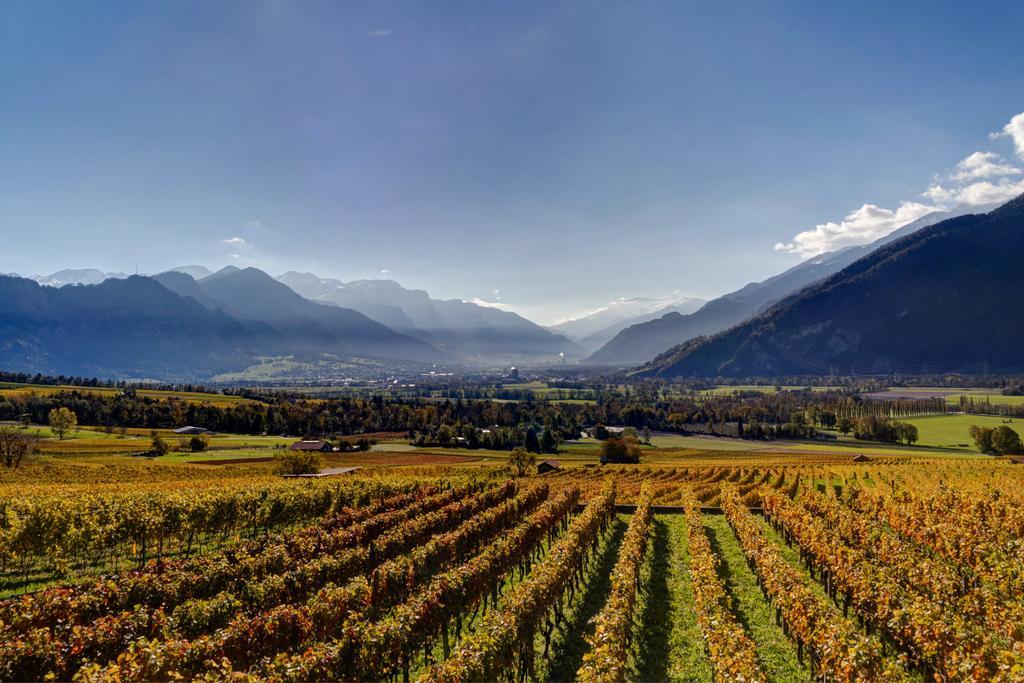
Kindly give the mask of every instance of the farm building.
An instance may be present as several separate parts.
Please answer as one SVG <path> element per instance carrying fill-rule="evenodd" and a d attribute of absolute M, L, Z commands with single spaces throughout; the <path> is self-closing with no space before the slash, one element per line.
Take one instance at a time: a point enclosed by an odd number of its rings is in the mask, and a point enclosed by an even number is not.
<path fill-rule="evenodd" d="M 1013 464 L 1024 464 L 1024 456 L 1011 456 L 1007 459 Z"/>
<path fill-rule="evenodd" d="M 548 459 L 541 462 L 537 465 L 537 474 L 543 474 L 549 472 L 555 471 L 560 469 L 560 463 L 556 460 L 552 459 Z"/>
<path fill-rule="evenodd" d="M 205 434 L 210 431 L 205 428 L 194 426 L 185 426 L 173 430 L 174 434 L 185 435 L 196 435 Z"/>
<path fill-rule="evenodd" d="M 303 440 L 295 442 L 290 446 L 290 450 L 297 451 L 308 451 L 331 452 L 331 446 L 327 442 L 320 440 Z"/>
<path fill-rule="evenodd" d="M 870 462 L 871 460 L 869 457 L 863 454 L 858 454 L 853 457 L 853 462 L 861 463 L 864 462 Z"/>

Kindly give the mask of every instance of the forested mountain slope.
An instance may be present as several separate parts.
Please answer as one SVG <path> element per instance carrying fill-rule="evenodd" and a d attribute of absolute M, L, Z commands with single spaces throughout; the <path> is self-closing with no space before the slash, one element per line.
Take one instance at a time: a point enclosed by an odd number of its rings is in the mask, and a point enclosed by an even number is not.
<path fill-rule="evenodd" d="M 1024 348 L 1019 339 L 1024 326 L 1024 309 L 1018 304 L 1024 297 L 1024 195 L 987 214 L 968 215 L 946 220 L 882 247 L 825 280 L 782 301 L 760 315 L 718 335 L 696 339 L 675 347 L 641 369 L 646 376 L 760 376 L 835 372 L 843 374 L 973 372 L 1016 372 L 1024 370 Z"/>

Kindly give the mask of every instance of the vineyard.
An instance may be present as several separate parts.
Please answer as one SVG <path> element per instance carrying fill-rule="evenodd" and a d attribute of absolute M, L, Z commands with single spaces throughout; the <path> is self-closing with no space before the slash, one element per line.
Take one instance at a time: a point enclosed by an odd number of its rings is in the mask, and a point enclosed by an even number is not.
<path fill-rule="evenodd" d="M 46 570 L 51 584 L 0 601 L 0 680 L 334 680 L 475 681 L 479 680 L 894 681 L 1019 681 L 1024 679 L 1024 475 L 1007 462 L 948 460 L 917 468 L 900 461 L 856 465 L 810 456 L 800 462 L 568 468 L 543 476 L 509 479 L 500 471 L 393 472 L 321 484 L 215 478 L 183 489 L 176 481 L 100 487 L 68 483 L 0 500 L 0 557 L 7 580 Z"/>

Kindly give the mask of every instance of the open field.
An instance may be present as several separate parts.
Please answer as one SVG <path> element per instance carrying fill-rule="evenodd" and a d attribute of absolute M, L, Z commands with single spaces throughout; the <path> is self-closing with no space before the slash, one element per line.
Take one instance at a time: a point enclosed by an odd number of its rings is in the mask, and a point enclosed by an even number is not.
<path fill-rule="evenodd" d="M 184 437 L 169 430 L 128 429 L 124 435 L 117 432 L 108 433 L 100 428 L 84 427 L 69 434 L 62 440 L 56 438 L 47 426 L 33 426 L 28 428 L 28 432 L 40 437 L 39 453 L 43 455 L 120 455 L 144 452 L 151 447 L 151 433 L 155 431 L 174 449 Z M 229 452 L 260 450 L 286 447 L 295 441 L 294 437 L 211 434 L 209 438 L 208 456 L 218 452 L 224 457 Z M 262 452 L 263 457 L 273 453 Z M 178 455 L 172 452 L 171 456 Z"/>
<path fill-rule="evenodd" d="M 975 446 L 969 434 L 969 426 L 997 427 L 1005 424 L 1020 433 L 1024 433 L 1024 420 L 991 416 L 962 414 L 951 414 L 910 418 L 904 420 L 915 425 L 919 431 L 919 445 L 975 451 Z"/>
<path fill-rule="evenodd" d="M 949 405 L 959 405 L 961 396 L 968 396 L 978 400 L 988 399 L 989 402 L 995 405 L 1024 405 L 1024 396 L 1009 396 L 1003 395 L 997 390 L 989 388 L 960 388 L 926 387 L 893 387 L 884 392 L 878 392 L 869 395 L 875 398 L 920 398 L 943 397 Z"/>
<path fill-rule="evenodd" d="M 832 387 L 811 387 L 792 385 L 775 386 L 773 385 L 724 385 L 710 389 L 702 390 L 698 393 L 706 395 L 727 396 L 739 392 L 755 392 L 767 394 L 774 394 L 780 389 L 788 391 L 800 390 L 809 388 L 813 391 L 827 391 Z"/>
<path fill-rule="evenodd" d="M 0 482 L 8 512 L 0 517 L 1 578 L 8 593 L 34 589 L 32 595 L 0 602 L 0 670 L 4 679 L 154 679 L 245 676 L 292 680 L 493 680 L 519 676 L 535 681 L 589 679 L 600 669 L 612 680 L 735 680 L 800 681 L 812 678 L 921 681 L 949 677 L 969 666 L 978 680 L 1001 680 L 1001 662 L 1024 665 L 1012 644 L 1024 625 L 1019 561 L 997 564 L 990 558 L 1023 532 L 1012 521 L 1024 500 L 1024 468 L 981 457 L 883 457 L 858 465 L 821 455 L 701 452 L 653 458 L 641 466 L 573 467 L 512 482 L 503 467 L 433 463 L 382 467 L 375 461 L 417 456 L 407 452 L 364 451 L 365 468 L 343 478 L 305 482 L 281 481 L 261 466 L 204 467 L 106 457 L 111 481 L 102 484 L 44 483 L 84 464 L 66 459 L 18 474 L 18 485 Z M 90 565 L 121 573 L 114 583 L 89 578 Z M 131 524 L 143 509 L 154 522 L 149 527 Z M 989 523 L 976 525 L 976 504 L 984 505 Z M 886 627 L 901 613 L 908 619 L 899 631 Z M 124 516 L 96 515 L 100 509 L 122 509 Z M 44 588 L 63 575 L 65 589 Z M 46 534 L 32 520 L 48 518 Z"/>
<path fill-rule="evenodd" d="M 696 453 L 761 454 L 769 455 L 818 453 L 849 457 L 857 454 L 887 456 L 939 455 L 954 452 L 974 452 L 974 447 L 966 433 L 970 424 L 993 426 L 1004 423 L 999 417 L 951 415 L 907 419 L 920 429 L 920 442 L 913 446 L 865 442 L 842 436 L 838 441 L 762 441 L 710 436 L 656 433 L 651 436 L 651 446 L 643 446 L 646 457 L 657 461 Z M 129 428 L 125 436 L 90 427 L 83 427 L 62 440 L 55 438 L 47 427 L 33 426 L 28 430 L 40 437 L 39 455 L 75 458 L 83 456 L 113 456 L 145 453 L 150 447 L 151 430 Z M 296 437 L 211 434 L 208 450 L 202 454 L 176 450 L 182 438 L 169 430 L 156 430 L 173 449 L 159 460 L 170 462 L 206 461 L 272 457 L 295 441 Z M 505 462 L 508 451 L 469 450 L 461 448 L 415 447 L 396 435 L 385 434 L 374 437 L 385 439 L 371 447 L 374 453 L 437 455 L 450 455 L 490 464 Z M 589 437 L 563 442 L 556 457 L 568 461 L 597 461 L 601 442 Z M 354 463 L 356 459 L 348 457 L 344 464 Z"/>
<path fill-rule="evenodd" d="M 83 394 L 116 395 L 122 393 L 121 389 L 114 387 L 84 387 L 68 385 L 40 385 L 0 382 L 0 396 L 23 396 L 27 395 L 48 396 L 57 393 L 75 391 Z M 254 402 L 250 399 L 214 393 L 207 393 L 176 391 L 169 391 L 153 389 L 138 388 L 134 390 L 138 396 L 161 400 L 175 399 L 192 403 L 207 403 L 215 405 L 229 405 Z"/>

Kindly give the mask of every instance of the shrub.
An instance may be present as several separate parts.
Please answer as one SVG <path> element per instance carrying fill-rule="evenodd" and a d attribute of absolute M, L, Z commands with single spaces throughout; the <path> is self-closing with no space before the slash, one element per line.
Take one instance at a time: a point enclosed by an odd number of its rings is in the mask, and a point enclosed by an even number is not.
<path fill-rule="evenodd" d="M 629 437 L 624 438 L 608 438 L 602 443 L 600 451 L 602 464 L 613 463 L 640 463 L 641 447 L 635 438 Z"/>
<path fill-rule="evenodd" d="M 165 455 L 170 451 L 170 447 L 165 440 L 161 437 L 159 433 L 154 430 L 151 433 L 151 453 L 157 456 L 161 456 Z"/>

